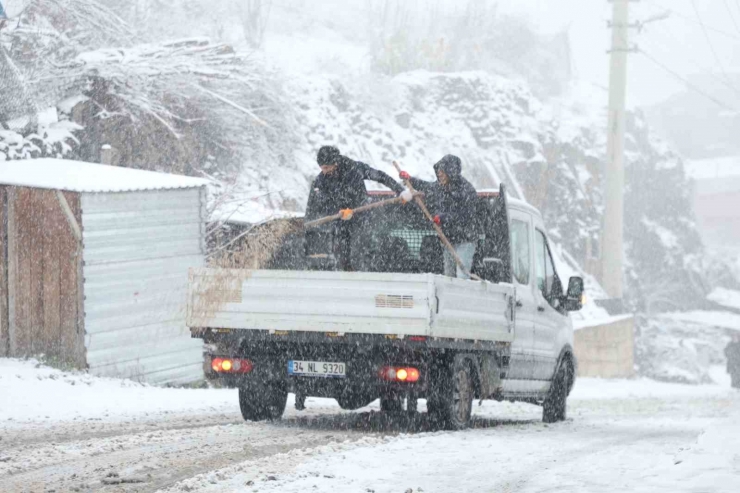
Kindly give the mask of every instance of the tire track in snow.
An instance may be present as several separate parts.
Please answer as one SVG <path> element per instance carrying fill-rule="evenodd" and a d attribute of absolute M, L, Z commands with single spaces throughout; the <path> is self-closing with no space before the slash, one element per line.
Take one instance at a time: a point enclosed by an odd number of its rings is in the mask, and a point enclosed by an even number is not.
<path fill-rule="evenodd" d="M 36 423 L 15 425 L 11 427 L 0 428 L 0 444 L 4 449 L 38 444 L 61 443 L 102 438 L 114 437 L 119 435 L 141 433 L 153 430 L 183 430 L 220 425 L 244 423 L 241 415 L 237 413 L 182 415 L 169 416 L 163 415 L 116 422 L 107 422 L 96 419 L 57 423 L 41 424 Z"/>
<path fill-rule="evenodd" d="M 332 432 L 285 429 L 262 423 L 244 423 L 237 425 L 223 425 L 184 429 L 159 430 L 133 434 L 127 434 L 42 446 L 37 444 L 3 451 L 24 459 L 17 467 L 13 461 L 0 463 L 0 491 L 25 492 L 66 491 L 154 491 L 200 473 L 225 467 L 238 462 L 251 460 L 297 449 L 327 444 L 339 439 L 346 440 L 348 436 Z M 116 473 L 124 477 L 142 478 L 145 482 L 129 485 L 105 486 L 100 481 L 110 473 Z"/>

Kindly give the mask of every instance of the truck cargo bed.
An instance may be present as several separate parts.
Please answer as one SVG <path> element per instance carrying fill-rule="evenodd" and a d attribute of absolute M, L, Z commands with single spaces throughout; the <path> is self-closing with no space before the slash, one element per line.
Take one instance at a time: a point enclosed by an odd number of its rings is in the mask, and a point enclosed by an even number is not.
<path fill-rule="evenodd" d="M 405 274 L 349 272 L 257 270 L 239 270 L 199 268 L 191 269 L 188 311 L 188 326 L 192 328 L 222 328 L 231 329 L 353 333 L 404 336 L 420 336 L 472 340 L 512 342 L 514 335 L 514 289 L 512 285 L 455 279 L 431 274 Z"/>

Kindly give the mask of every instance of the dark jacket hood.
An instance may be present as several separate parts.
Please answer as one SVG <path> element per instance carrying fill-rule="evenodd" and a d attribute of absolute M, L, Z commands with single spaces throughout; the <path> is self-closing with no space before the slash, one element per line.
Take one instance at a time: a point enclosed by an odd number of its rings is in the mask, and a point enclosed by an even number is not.
<path fill-rule="evenodd" d="M 461 179 L 461 161 L 459 157 L 452 155 L 446 155 L 434 165 L 435 174 L 440 168 L 447 175 L 450 180 L 455 181 Z"/>

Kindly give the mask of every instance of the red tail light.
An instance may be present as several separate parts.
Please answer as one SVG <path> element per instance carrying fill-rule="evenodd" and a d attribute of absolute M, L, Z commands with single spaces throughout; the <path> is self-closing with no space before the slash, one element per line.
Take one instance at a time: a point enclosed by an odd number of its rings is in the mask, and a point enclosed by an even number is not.
<path fill-rule="evenodd" d="M 242 374 L 251 372 L 254 366 L 250 360 L 238 358 L 213 358 L 211 365 L 212 370 L 217 373 L 242 373 Z"/>
<path fill-rule="evenodd" d="M 379 371 L 378 375 L 382 380 L 394 382 L 407 382 L 411 383 L 418 382 L 420 378 L 420 372 L 417 368 L 409 367 L 382 367 Z"/>

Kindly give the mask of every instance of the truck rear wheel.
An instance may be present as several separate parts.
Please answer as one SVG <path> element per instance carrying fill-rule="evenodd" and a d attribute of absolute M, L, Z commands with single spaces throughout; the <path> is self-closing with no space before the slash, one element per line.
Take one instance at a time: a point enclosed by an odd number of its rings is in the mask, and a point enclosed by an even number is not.
<path fill-rule="evenodd" d="M 573 371 L 570 363 L 566 360 L 561 365 L 553 380 L 551 389 L 547 397 L 543 403 L 543 422 L 548 423 L 552 423 L 565 420 L 567 413 L 567 406 L 566 402 Z"/>
<path fill-rule="evenodd" d="M 264 384 L 258 383 L 245 385 L 239 388 L 239 400 L 240 408 L 243 418 L 248 421 L 253 421 L 276 420 L 280 419 L 285 410 L 287 402 L 287 388 L 283 382 L 269 382 Z"/>
<path fill-rule="evenodd" d="M 470 424 L 472 412 L 472 403 L 475 391 L 472 371 L 469 360 L 457 357 L 451 365 L 445 365 L 437 369 L 433 375 L 434 388 L 427 402 L 428 411 L 432 418 L 441 423 L 446 429 L 459 430 L 467 428 Z"/>

